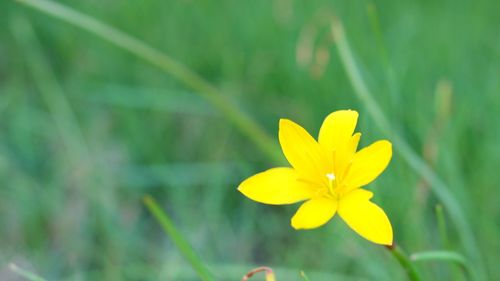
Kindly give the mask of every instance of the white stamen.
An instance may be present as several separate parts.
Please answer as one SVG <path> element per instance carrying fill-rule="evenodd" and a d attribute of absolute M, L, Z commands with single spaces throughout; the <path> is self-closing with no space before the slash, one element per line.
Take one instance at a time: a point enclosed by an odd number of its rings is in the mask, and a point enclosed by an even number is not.
<path fill-rule="evenodd" d="M 326 176 L 330 181 L 334 181 L 335 179 L 335 175 L 332 173 L 327 173 Z"/>

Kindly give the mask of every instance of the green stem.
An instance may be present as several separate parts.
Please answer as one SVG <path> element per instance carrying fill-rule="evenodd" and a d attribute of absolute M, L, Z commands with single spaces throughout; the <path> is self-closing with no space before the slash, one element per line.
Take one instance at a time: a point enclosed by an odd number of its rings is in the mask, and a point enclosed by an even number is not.
<path fill-rule="evenodd" d="M 199 95 L 207 100 L 226 117 L 242 133 L 251 140 L 272 160 L 278 163 L 283 163 L 283 158 L 280 153 L 280 149 L 270 136 L 252 119 L 227 99 L 215 86 L 187 67 L 166 54 L 156 49 L 136 38 L 97 19 L 56 2 L 47 0 L 16 0 L 18 2 L 59 19 L 89 32 L 101 38 L 159 68 L 185 85 Z"/>
<path fill-rule="evenodd" d="M 386 247 L 399 263 L 403 269 L 404 269 L 407 274 L 409 280 L 414 281 L 420 281 L 421 279 L 419 275 L 411 261 L 404 251 L 398 246 L 398 245 L 394 244 L 391 246 L 386 246 Z"/>

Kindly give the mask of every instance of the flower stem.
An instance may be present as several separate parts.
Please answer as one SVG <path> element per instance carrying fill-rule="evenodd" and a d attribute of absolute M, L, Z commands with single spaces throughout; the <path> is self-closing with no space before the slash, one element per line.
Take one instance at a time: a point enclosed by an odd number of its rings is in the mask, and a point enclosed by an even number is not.
<path fill-rule="evenodd" d="M 393 256 L 399 263 L 401 266 L 405 271 L 410 281 L 421 281 L 421 279 L 416 269 L 407 255 L 398 245 L 394 243 L 394 244 L 390 246 L 386 246 L 385 248 L 388 249 Z"/>

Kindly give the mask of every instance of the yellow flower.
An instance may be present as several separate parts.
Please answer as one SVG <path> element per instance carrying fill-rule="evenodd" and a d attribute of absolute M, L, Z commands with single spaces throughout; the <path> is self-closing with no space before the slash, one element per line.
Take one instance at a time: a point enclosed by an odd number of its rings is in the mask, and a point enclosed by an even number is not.
<path fill-rule="evenodd" d="M 285 167 L 273 168 L 253 176 L 242 182 L 237 189 L 247 197 L 258 202 L 275 205 L 290 204 L 306 200 L 291 219 L 291 226 L 296 229 L 311 229 L 324 225 L 337 213 L 353 230 L 366 239 L 378 244 L 391 245 L 393 240 L 393 233 L 389 219 L 381 208 L 370 201 L 374 193 L 361 188 L 371 182 L 385 170 L 392 156 L 392 146 L 390 142 L 385 140 L 378 141 L 356 152 L 361 134 L 354 132 L 358 117 L 358 112 L 350 110 L 342 110 L 331 113 L 324 121 L 321 127 L 318 142 L 301 126 L 287 119 L 281 119 L 279 125 L 279 139 L 284 155 L 293 168 Z"/>

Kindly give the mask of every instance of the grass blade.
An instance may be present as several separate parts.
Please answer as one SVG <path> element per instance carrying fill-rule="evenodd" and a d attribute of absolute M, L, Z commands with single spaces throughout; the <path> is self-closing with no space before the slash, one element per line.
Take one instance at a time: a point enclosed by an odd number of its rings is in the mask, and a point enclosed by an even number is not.
<path fill-rule="evenodd" d="M 428 261 L 430 262 L 434 261 L 443 262 L 450 262 L 458 265 L 468 277 L 469 273 L 470 275 L 470 271 L 467 260 L 464 256 L 456 252 L 450 251 L 428 251 L 424 252 L 415 253 L 410 256 L 410 259 L 415 262 L 424 262 Z"/>
<path fill-rule="evenodd" d="M 465 257 L 462 255 L 458 253 L 451 251 L 428 251 L 424 252 L 421 252 L 412 254 L 409 258 L 413 261 L 448 261 L 453 262 L 465 267 L 467 266 L 467 262 Z"/>
<path fill-rule="evenodd" d="M 189 262 L 200 278 L 204 281 L 215 281 L 214 277 L 209 271 L 201 260 L 188 243 L 178 231 L 174 225 L 172 221 L 168 216 L 161 208 L 155 200 L 155 199 L 150 196 L 144 196 L 144 202 L 146 206 L 151 213 L 160 224 L 163 229 L 169 236 L 180 251 Z"/>
<path fill-rule="evenodd" d="M 444 212 L 442 206 L 438 203 L 435 207 L 435 211 L 437 219 L 437 222 L 439 233 L 441 237 L 442 244 L 443 244 L 445 248 L 449 248 L 449 243 L 447 231 L 446 221 L 444 216 Z"/>
<path fill-rule="evenodd" d="M 67 98 L 64 91 L 42 49 L 39 41 L 31 23 L 23 17 L 19 16 L 13 16 L 10 21 L 10 27 L 15 38 L 24 54 L 23 58 L 35 82 L 37 88 L 45 105 L 50 113 L 55 127 L 62 139 L 66 147 L 72 161 L 79 163 L 84 159 L 88 162 L 89 149 L 77 120 L 76 115 L 72 108 L 70 103 Z"/>
<path fill-rule="evenodd" d="M 281 163 L 283 160 L 278 146 L 269 136 L 255 121 L 245 114 L 233 104 L 229 102 L 225 96 L 221 94 L 217 88 L 200 76 L 185 66 L 164 53 L 150 46 L 142 41 L 127 34 L 90 16 L 70 8 L 62 4 L 47 0 L 18 0 L 16 1 L 30 7 L 87 31 L 101 38 L 157 67 L 178 80 L 201 96 L 207 100 L 218 110 L 234 124 L 237 129 L 251 140 L 271 159 L 276 162 Z"/>
<path fill-rule="evenodd" d="M 17 266 L 16 264 L 12 263 L 8 265 L 11 271 L 31 281 L 45 281 L 47 280 L 33 273 L 23 269 Z"/>
<path fill-rule="evenodd" d="M 310 281 L 310 280 L 307 275 L 306 275 L 304 271 L 300 271 L 300 275 L 303 280 L 306 281 Z"/>
<path fill-rule="evenodd" d="M 485 271 L 481 256 L 471 227 L 457 200 L 450 191 L 448 187 L 414 150 L 410 146 L 403 138 L 394 133 L 388 120 L 365 83 L 355 59 L 351 48 L 345 36 L 343 27 L 341 23 L 338 19 L 334 19 L 332 25 L 331 31 L 337 45 L 338 53 L 345 70 L 358 98 L 362 101 L 376 124 L 383 133 L 391 137 L 394 144 L 394 148 L 412 168 L 430 183 L 433 192 L 442 202 L 447 209 L 453 222 L 457 228 L 464 248 L 471 259 L 475 261 L 474 271 L 473 274 L 476 280 L 486 280 Z"/>

